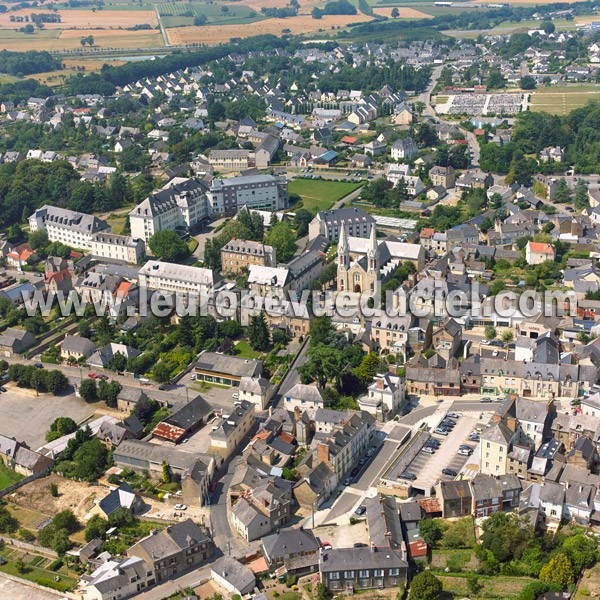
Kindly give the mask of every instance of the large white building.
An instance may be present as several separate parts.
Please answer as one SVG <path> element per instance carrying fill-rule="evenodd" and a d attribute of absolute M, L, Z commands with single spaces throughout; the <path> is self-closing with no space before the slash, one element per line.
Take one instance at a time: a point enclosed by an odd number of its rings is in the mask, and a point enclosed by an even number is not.
<path fill-rule="evenodd" d="M 191 178 L 175 178 L 159 191 L 152 194 L 132 210 L 129 214 L 132 237 L 141 239 L 147 242 L 150 237 L 159 231 L 168 230 L 180 230 L 185 231 L 194 228 L 210 216 L 210 206 L 206 195 L 207 185 L 202 181 Z"/>
<path fill-rule="evenodd" d="M 249 175 L 244 176 L 213 180 L 208 194 L 212 212 L 219 215 L 235 215 L 244 205 L 251 209 L 274 211 L 281 210 L 287 208 L 288 202 L 287 182 L 283 179 L 268 175 Z"/>
<path fill-rule="evenodd" d="M 91 247 L 92 254 L 98 257 L 121 260 L 135 265 L 145 257 L 145 245 L 143 240 L 129 236 L 119 235 L 108 232 L 96 233 L 92 238 Z"/>
<path fill-rule="evenodd" d="M 30 232 L 47 231 L 48 239 L 52 242 L 56 241 L 75 248 L 91 249 L 93 237 L 99 232 L 111 230 L 108 223 L 92 215 L 52 206 L 44 205 L 33 213 L 29 218 Z"/>
<path fill-rule="evenodd" d="M 82 576 L 79 586 L 82 597 L 88 600 L 116 600 L 130 596 L 136 595 L 155 582 L 155 574 L 148 569 L 146 563 L 139 557 L 130 557 L 119 561 L 111 560 L 102 564 L 90 574 Z"/>
<path fill-rule="evenodd" d="M 210 269 L 150 260 L 139 271 L 139 280 L 140 286 L 152 290 L 177 293 L 187 293 L 199 295 L 206 295 L 211 293 L 219 276 Z"/>

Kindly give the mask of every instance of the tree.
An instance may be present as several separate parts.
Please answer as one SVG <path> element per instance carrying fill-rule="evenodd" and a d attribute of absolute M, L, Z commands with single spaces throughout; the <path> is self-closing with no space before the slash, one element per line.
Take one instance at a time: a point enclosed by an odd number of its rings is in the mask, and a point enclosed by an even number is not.
<path fill-rule="evenodd" d="M 370 384 L 375 376 L 381 368 L 381 360 L 379 356 L 376 352 L 369 352 L 362 360 L 360 365 L 354 371 L 355 375 L 366 385 Z"/>
<path fill-rule="evenodd" d="M 127 364 L 127 357 L 121 352 L 114 353 L 109 362 L 109 368 L 114 371 L 121 372 L 126 370 Z"/>
<path fill-rule="evenodd" d="M 161 479 L 162 483 L 167 484 L 171 482 L 171 477 L 169 469 L 169 466 L 167 462 L 163 460 L 161 469 L 162 469 Z"/>
<path fill-rule="evenodd" d="M 394 7 L 391 12 L 391 17 L 394 18 L 398 18 L 399 16 L 399 11 L 397 7 Z"/>
<path fill-rule="evenodd" d="M 59 417 L 53 421 L 48 432 L 45 437 L 47 442 L 49 442 L 76 431 L 78 427 L 75 421 L 69 417 Z"/>
<path fill-rule="evenodd" d="M 95 481 L 105 471 L 108 460 L 108 451 L 105 445 L 101 442 L 99 438 L 94 437 L 81 445 L 73 455 L 74 468 L 68 472 L 73 478 L 88 481 Z"/>
<path fill-rule="evenodd" d="M 419 533 L 428 546 L 434 548 L 438 541 L 442 539 L 443 532 L 439 522 L 437 519 L 422 519 L 419 524 Z"/>
<path fill-rule="evenodd" d="M 32 250 L 39 250 L 44 248 L 48 245 L 49 241 L 47 232 L 44 230 L 37 230 L 29 233 L 28 238 L 28 243 Z"/>
<path fill-rule="evenodd" d="M 99 515 L 93 515 L 88 522 L 86 526 L 85 533 L 85 538 L 86 542 L 90 542 L 93 539 L 98 538 L 102 539 L 106 532 L 109 526 L 108 521 L 107 521 Z"/>
<path fill-rule="evenodd" d="M 327 315 L 323 315 L 315 318 L 311 324 L 310 327 L 309 333 L 311 341 L 311 345 L 321 344 L 327 344 L 335 331 L 335 329 L 332 323 L 332 319 Z"/>
<path fill-rule="evenodd" d="M 490 325 L 485 327 L 485 336 L 486 340 L 490 341 L 494 340 L 497 336 L 497 331 L 495 327 Z"/>
<path fill-rule="evenodd" d="M 306 209 L 302 208 L 295 212 L 294 222 L 294 226 L 298 237 L 304 237 L 308 232 L 308 224 L 312 221 L 314 217 L 312 213 Z"/>
<path fill-rule="evenodd" d="M 514 335 L 512 331 L 505 331 L 502 335 L 501 339 L 503 343 L 506 348 L 511 344 L 514 338 Z"/>
<path fill-rule="evenodd" d="M 267 243 L 275 248 L 278 262 L 288 262 L 294 255 L 296 251 L 296 236 L 290 224 L 287 220 L 283 220 L 273 227 L 265 237 Z"/>
<path fill-rule="evenodd" d="M 526 90 L 532 90 L 536 88 L 536 81 L 534 77 L 528 75 L 521 78 L 520 81 L 519 85 L 521 89 Z"/>
<path fill-rule="evenodd" d="M 53 497 L 58 497 L 59 494 L 57 485 L 55 483 L 51 483 L 49 488 L 50 494 Z"/>
<path fill-rule="evenodd" d="M 410 586 L 409 600 L 437 600 L 442 597 L 443 587 L 441 581 L 429 571 L 424 571 L 424 572 L 417 574 L 413 579 Z"/>
<path fill-rule="evenodd" d="M 59 529 L 63 529 L 67 530 L 69 534 L 77 532 L 81 527 L 81 525 L 77 518 L 71 510 L 67 509 L 60 512 L 56 514 L 52 521 L 53 526 Z"/>
<path fill-rule="evenodd" d="M 541 25 L 541 29 L 548 35 L 549 35 L 555 32 L 555 26 L 553 22 L 551 21 L 544 21 Z"/>
<path fill-rule="evenodd" d="M 115 408 L 117 405 L 118 396 L 122 389 L 121 384 L 117 381 L 111 381 L 109 384 L 106 380 L 101 380 L 98 386 L 98 398 L 106 403 L 108 407 Z"/>
<path fill-rule="evenodd" d="M 85 379 L 80 383 L 79 388 L 79 396 L 87 402 L 92 402 L 97 400 L 97 386 L 95 380 L 91 379 Z"/>
<path fill-rule="evenodd" d="M 587 184 L 584 179 L 579 179 L 575 187 L 574 204 L 578 210 L 584 210 L 590 206 L 589 201 L 588 191 Z"/>
<path fill-rule="evenodd" d="M 174 230 L 163 230 L 156 233 L 148 239 L 148 244 L 153 254 L 160 260 L 177 263 L 187 257 L 190 253 L 188 246 L 179 236 Z"/>
<path fill-rule="evenodd" d="M 247 331 L 248 339 L 251 347 L 257 351 L 263 351 L 267 350 L 270 344 L 270 338 L 268 326 L 263 313 L 252 317 Z"/>
<path fill-rule="evenodd" d="M 559 585 L 564 588 L 575 581 L 575 574 L 572 563 L 566 555 L 561 553 L 552 558 L 547 564 L 542 567 L 539 577 L 540 581 L 548 583 L 554 583 Z"/>
<path fill-rule="evenodd" d="M 564 178 L 558 180 L 556 185 L 554 197 L 554 202 L 559 203 L 566 203 L 570 202 L 571 198 L 571 192 Z"/>
<path fill-rule="evenodd" d="M 170 380 L 171 376 L 171 369 L 166 362 L 160 362 L 154 366 L 152 370 L 152 375 L 153 379 L 159 383 L 166 383 Z"/>

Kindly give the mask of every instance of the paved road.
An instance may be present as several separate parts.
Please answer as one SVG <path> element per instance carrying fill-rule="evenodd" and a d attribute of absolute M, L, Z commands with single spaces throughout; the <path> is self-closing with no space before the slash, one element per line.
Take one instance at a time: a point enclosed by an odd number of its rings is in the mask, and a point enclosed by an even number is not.
<path fill-rule="evenodd" d="M 231 543 L 232 547 L 237 547 L 241 544 L 238 536 L 233 533 L 230 526 L 227 514 L 227 502 L 228 490 L 235 471 L 235 466 L 236 460 L 229 463 L 226 474 L 220 478 L 216 486 L 215 490 L 211 495 L 210 518 L 210 526 L 215 544 L 225 552 L 228 547 L 228 543 Z"/>
<path fill-rule="evenodd" d="M 304 364 L 308 360 L 307 353 L 310 344 L 306 343 L 299 352 L 291 368 L 289 369 L 281 383 L 278 395 L 279 399 L 275 400 L 274 405 L 278 404 L 280 399 L 295 385 L 301 381 L 298 374 L 298 368 Z"/>

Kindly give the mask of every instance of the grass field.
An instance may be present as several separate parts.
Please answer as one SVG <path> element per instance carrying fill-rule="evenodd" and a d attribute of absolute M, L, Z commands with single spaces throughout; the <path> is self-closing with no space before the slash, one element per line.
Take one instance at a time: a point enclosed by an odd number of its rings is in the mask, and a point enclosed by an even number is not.
<path fill-rule="evenodd" d="M 33 531 L 37 531 L 43 523 L 49 519 L 49 515 L 44 514 L 36 510 L 32 510 L 13 503 L 8 502 L 7 507 L 8 511 L 17 519 L 22 527 Z"/>
<path fill-rule="evenodd" d="M 254 350 L 250 346 L 249 342 L 244 341 L 240 341 L 235 345 L 234 350 L 234 355 L 240 358 L 249 359 L 253 359 L 261 357 L 261 353 Z"/>
<path fill-rule="evenodd" d="M 362 184 L 358 183 L 321 180 L 313 180 L 298 178 L 292 180 L 288 187 L 288 192 L 297 194 L 301 197 L 304 208 L 315 214 L 322 210 L 328 210 L 336 202 L 360 187 Z"/>
<path fill-rule="evenodd" d="M 11 469 L 7 467 L 2 463 L 0 463 L 0 490 L 3 490 L 13 484 L 25 478 Z"/>
<path fill-rule="evenodd" d="M 511 577 L 507 576 L 497 577 L 490 577 L 478 576 L 477 579 L 480 586 L 480 590 L 474 594 L 468 588 L 468 578 L 459 574 L 452 576 L 434 573 L 441 581 L 443 585 L 444 591 L 451 593 L 453 598 L 460 598 L 467 597 L 473 600 L 483 599 L 490 600 L 504 600 L 517 597 L 523 588 L 534 580 L 526 577 Z"/>
<path fill-rule="evenodd" d="M 588 86 L 574 86 L 572 87 L 549 87 L 539 88 L 533 92 L 530 98 L 530 110 L 535 111 L 541 111 L 559 115 L 563 115 L 567 114 L 572 110 L 586 105 L 589 101 L 598 99 L 598 87 Z"/>
<path fill-rule="evenodd" d="M 207 24 L 213 25 L 222 24 L 244 24 L 254 22 L 265 18 L 249 6 L 239 5 L 215 5 L 203 3 L 168 3 L 158 5 L 163 26 L 167 28 L 186 26 L 193 26 L 195 16 L 205 16 L 207 19 Z M 187 13 L 192 12 L 194 17 Z M 222 12 L 225 7 L 227 12 Z"/>

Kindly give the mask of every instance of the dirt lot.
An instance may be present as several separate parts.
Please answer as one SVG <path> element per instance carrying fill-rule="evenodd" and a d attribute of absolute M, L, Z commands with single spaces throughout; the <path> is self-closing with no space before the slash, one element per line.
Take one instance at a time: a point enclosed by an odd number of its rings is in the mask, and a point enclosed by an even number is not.
<path fill-rule="evenodd" d="M 103 498 L 109 489 L 102 486 L 93 486 L 89 484 L 65 479 L 55 474 L 46 477 L 39 479 L 24 486 L 9 496 L 9 501 L 20 507 L 45 514 L 51 516 L 63 510 L 71 509 L 78 518 L 82 519 L 93 505 L 93 501 L 95 497 Z M 49 487 L 52 482 L 58 486 L 59 496 L 55 498 L 50 495 Z"/>
<path fill-rule="evenodd" d="M 216 44 L 229 41 L 232 37 L 246 37 L 264 34 L 280 35 L 284 29 L 289 29 L 292 34 L 310 33 L 320 30 L 329 30 L 333 27 L 343 27 L 350 23 L 371 21 L 371 17 L 360 14 L 355 15 L 328 15 L 319 20 L 315 19 L 308 15 L 299 15 L 293 18 L 279 19 L 267 19 L 254 23 L 250 26 L 231 25 L 171 28 L 167 30 L 169 41 L 173 45 L 196 43 Z"/>
<path fill-rule="evenodd" d="M 348 520 L 344 519 L 345 523 L 341 525 L 337 526 L 328 525 L 320 526 L 313 530 L 314 534 L 320 539 L 322 543 L 327 542 L 331 543 L 334 548 L 350 548 L 356 543 L 369 543 L 369 537 L 365 519 L 354 525 L 350 525 Z"/>
<path fill-rule="evenodd" d="M 591 569 L 585 571 L 582 577 L 576 593 L 573 600 L 582 600 L 588 597 L 598 597 L 600 594 L 600 564 L 598 564 Z"/>
<path fill-rule="evenodd" d="M 133 27 L 138 24 L 148 24 L 154 27 L 158 24 L 155 11 L 129 11 L 123 10 L 115 11 L 105 10 L 93 12 L 89 10 L 60 10 L 56 12 L 61 16 L 61 23 L 44 23 L 44 29 L 98 29 L 105 28 L 116 29 Z M 40 7 L 36 9 L 25 9 L 8 13 L 0 14 L 0 27 L 13 29 L 23 27 L 22 23 L 11 22 L 10 17 L 29 16 L 33 12 L 49 12 Z"/>
<path fill-rule="evenodd" d="M 414 19 L 429 18 L 432 16 L 430 15 L 410 7 L 397 7 L 400 15 L 396 18 L 405 19 Z M 393 7 L 384 7 L 382 8 L 374 8 L 373 12 L 378 15 L 387 17 L 391 17 Z"/>

